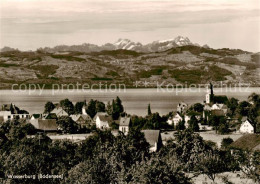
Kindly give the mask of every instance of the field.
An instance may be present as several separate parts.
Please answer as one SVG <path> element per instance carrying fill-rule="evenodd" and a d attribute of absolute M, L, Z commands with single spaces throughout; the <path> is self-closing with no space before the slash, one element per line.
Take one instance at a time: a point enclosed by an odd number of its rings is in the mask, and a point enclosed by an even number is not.
<path fill-rule="evenodd" d="M 219 147 L 221 146 L 221 142 L 223 138 L 225 138 L 229 137 L 233 139 L 235 141 L 239 138 L 243 136 L 243 134 L 237 133 L 230 134 L 224 135 L 220 135 L 215 133 L 215 131 L 207 131 L 205 132 L 201 132 L 199 133 L 200 135 L 204 140 L 211 141 L 215 142 Z M 161 134 L 162 136 L 162 140 L 165 141 L 168 139 L 173 138 L 174 136 L 174 131 L 169 132 L 165 133 L 165 132 Z"/>
<path fill-rule="evenodd" d="M 209 179 L 206 175 L 200 175 L 192 180 L 195 184 L 226 184 L 229 182 L 224 182 L 223 179 L 224 177 L 228 179 L 228 181 L 232 183 L 233 184 L 255 184 L 255 182 L 250 179 L 244 177 L 243 174 L 244 173 L 238 172 L 233 173 L 229 172 L 224 172 L 226 173 L 222 173 L 218 174 L 216 178 L 214 183 L 213 182 L 213 181 Z"/>

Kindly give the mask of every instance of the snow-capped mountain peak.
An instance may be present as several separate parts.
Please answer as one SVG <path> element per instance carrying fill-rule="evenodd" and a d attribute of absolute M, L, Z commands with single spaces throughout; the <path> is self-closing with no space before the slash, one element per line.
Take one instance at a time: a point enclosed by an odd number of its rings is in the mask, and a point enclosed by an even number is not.
<path fill-rule="evenodd" d="M 179 36 L 175 38 L 174 41 L 178 46 L 193 45 L 191 41 L 190 41 L 188 37 Z"/>
<path fill-rule="evenodd" d="M 118 41 L 113 44 L 117 47 L 115 48 L 119 49 L 134 50 L 135 50 L 136 47 L 141 47 L 142 45 L 141 43 L 137 43 L 130 41 L 132 40 L 126 39 L 119 39 Z"/>

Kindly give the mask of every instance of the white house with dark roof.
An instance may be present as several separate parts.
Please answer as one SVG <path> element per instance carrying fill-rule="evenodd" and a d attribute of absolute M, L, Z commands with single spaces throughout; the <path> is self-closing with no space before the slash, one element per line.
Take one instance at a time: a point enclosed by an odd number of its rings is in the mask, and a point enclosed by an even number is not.
<path fill-rule="evenodd" d="M 239 130 L 241 133 L 254 133 L 255 131 L 255 129 L 252 123 L 247 117 L 243 117 L 241 121 L 242 123 Z"/>
<path fill-rule="evenodd" d="M 95 118 L 96 128 L 102 129 L 106 129 L 110 128 L 109 124 L 113 121 L 112 117 L 106 114 L 107 113 L 103 114 L 105 113 L 102 114 L 100 113 L 96 115 Z"/>
<path fill-rule="evenodd" d="M 130 129 L 131 119 L 130 117 L 121 117 L 120 120 L 119 127 L 119 131 L 123 132 L 126 136 L 127 135 Z"/>
<path fill-rule="evenodd" d="M 160 130 L 143 130 L 140 132 L 144 133 L 144 136 L 146 140 L 150 145 L 150 152 L 155 152 L 159 150 L 162 147 L 163 143 L 162 145 L 162 140 Z"/>
<path fill-rule="evenodd" d="M 172 117 L 170 117 L 167 121 L 168 124 L 171 125 L 175 125 L 173 126 L 179 125 L 177 124 L 183 120 L 183 117 L 178 113 L 177 113 Z"/>
<path fill-rule="evenodd" d="M 104 115 L 108 116 L 109 115 L 105 112 L 97 112 L 93 119 L 94 122 L 96 122 L 96 118 L 99 116 L 106 116 Z"/>

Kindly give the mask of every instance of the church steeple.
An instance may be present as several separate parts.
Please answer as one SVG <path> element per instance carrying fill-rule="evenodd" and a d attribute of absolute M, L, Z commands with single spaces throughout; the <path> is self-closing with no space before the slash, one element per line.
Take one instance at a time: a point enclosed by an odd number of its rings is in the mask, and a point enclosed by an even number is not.
<path fill-rule="evenodd" d="M 213 102 L 214 95 L 213 88 L 213 86 L 211 82 L 207 87 L 206 102 L 208 104 L 212 102 Z"/>

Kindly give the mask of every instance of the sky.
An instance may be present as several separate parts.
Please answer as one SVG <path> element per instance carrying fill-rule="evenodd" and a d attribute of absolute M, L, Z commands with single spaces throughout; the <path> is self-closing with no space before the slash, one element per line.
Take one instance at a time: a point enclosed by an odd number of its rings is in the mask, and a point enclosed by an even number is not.
<path fill-rule="evenodd" d="M 7 46 L 24 50 L 34 50 L 40 47 L 52 47 L 58 45 L 72 45 L 86 43 L 91 43 L 99 45 L 116 42 L 120 38 L 125 38 L 145 44 L 158 40 L 162 40 L 174 38 L 180 35 L 187 37 L 193 42 L 202 45 L 207 44 L 213 48 L 230 48 L 241 49 L 254 52 L 260 52 L 260 0 L 167 0 L 163 1 L 147 0 L 39 0 L 0 0 L 0 48 Z"/>

